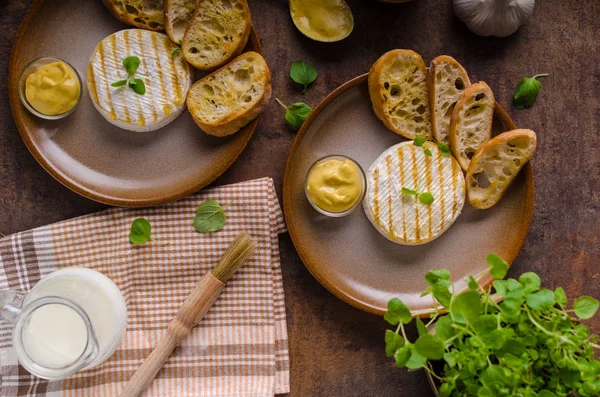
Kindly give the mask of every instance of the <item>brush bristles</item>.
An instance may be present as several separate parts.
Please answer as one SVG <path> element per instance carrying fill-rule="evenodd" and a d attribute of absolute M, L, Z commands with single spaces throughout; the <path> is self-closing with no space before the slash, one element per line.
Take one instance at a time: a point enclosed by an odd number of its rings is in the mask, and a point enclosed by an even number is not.
<path fill-rule="evenodd" d="M 246 260 L 251 256 L 255 249 L 257 244 L 255 240 L 247 233 L 243 232 L 236 238 L 223 255 L 216 266 L 211 271 L 212 275 L 220 281 L 226 283 Z"/>

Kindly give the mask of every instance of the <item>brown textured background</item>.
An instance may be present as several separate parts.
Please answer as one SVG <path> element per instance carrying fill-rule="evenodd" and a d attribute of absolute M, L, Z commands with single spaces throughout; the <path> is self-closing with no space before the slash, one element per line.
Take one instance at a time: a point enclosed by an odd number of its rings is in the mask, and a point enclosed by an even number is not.
<path fill-rule="evenodd" d="M 477 37 L 453 16 L 451 0 L 418 0 L 404 4 L 381 4 L 371 0 L 348 0 L 355 16 L 355 29 L 351 36 L 341 43 L 327 44 L 316 43 L 304 37 L 292 26 L 286 0 L 249 0 L 255 26 L 261 38 L 266 58 L 272 70 L 274 95 L 287 103 L 303 100 L 314 106 L 328 93 L 347 80 L 366 71 L 379 55 L 392 48 L 411 48 L 422 54 L 426 63 L 439 54 L 453 55 L 466 67 L 473 81 L 485 80 L 519 127 L 534 129 L 538 134 L 538 149 L 533 161 L 536 184 L 536 203 L 533 221 L 527 241 L 511 272 L 514 276 L 530 269 L 539 273 L 548 287 L 562 285 L 570 296 L 585 294 L 600 298 L 600 139 L 600 2 L 596 0 L 538 0 L 532 20 L 511 37 L 502 39 Z M 287 234 L 280 239 L 291 347 L 292 375 L 292 396 L 432 396 L 422 372 L 410 373 L 396 369 L 383 353 L 384 322 L 379 318 L 359 311 L 339 301 L 316 282 L 301 263 Z M 106 207 L 79 196 L 60 185 L 39 166 L 22 143 L 13 121 L 8 101 L 7 76 L 9 54 L 18 26 L 33 0 L 1 0 L 0 5 L 0 209 L 0 233 L 8 234 L 99 210 Z M 266 176 L 273 176 L 280 198 L 287 152 L 295 135 L 284 126 L 282 109 L 273 101 L 261 120 L 254 138 L 236 163 L 215 184 L 223 184 Z M 542 91 L 532 109 L 518 111 L 511 106 L 511 96 L 519 78 L 545 72 L 552 75 L 542 80 Z M 317 82 L 303 96 L 288 77 L 289 65 L 296 60 L 303 60 L 315 66 L 320 74 Z M 596 332 L 600 332 L 600 317 L 590 323 Z"/>

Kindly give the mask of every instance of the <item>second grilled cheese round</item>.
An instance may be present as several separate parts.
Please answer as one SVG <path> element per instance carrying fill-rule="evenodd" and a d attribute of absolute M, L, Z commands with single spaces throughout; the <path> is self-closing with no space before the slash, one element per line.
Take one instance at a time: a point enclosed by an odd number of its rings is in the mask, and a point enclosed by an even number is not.
<path fill-rule="evenodd" d="M 133 131 L 152 131 L 163 127 L 176 119 L 184 111 L 186 95 L 192 83 L 193 75 L 192 69 L 181 55 L 171 54 L 176 47 L 165 34 L 139 29 L 127 29 L 115 33 L 107 37 L 98 44 L 90 60 L 87 71 L 87 83 L 90 96 L 94 105 L 106 120 L 121 128 Z M 128 56 L 136 56 L 140 58 L 140 64 L 133 77 L 143 79 L 147 91 L 143 95 L 137 94 L 129 86 L 112 87 L 111 84 L 128 78 L 128 73 L 122 63 Z"/>
<path fill-rule="evenodd" d="M 367 173 L 368 186 L 363 205 L 367 217 L 381 234 L 395 243 L 406 245 L 417 245 L 429 242 L 443 234 L 454 222 L 461 213 L 465 200 L 465 180 L 460 165 L 451 155 L 444 155 L 435 143 L 427 142 L 418 148 L 411 140 L 390 147 L 372 164 Z M 429 192 L 433 197 L 433 202 L 429 205 L 421 203 L 417 196 L 403 193 L 402 188 L 422 193 Z M 427 155 L 425 149 L 431 152 L 431 156 Z"/>

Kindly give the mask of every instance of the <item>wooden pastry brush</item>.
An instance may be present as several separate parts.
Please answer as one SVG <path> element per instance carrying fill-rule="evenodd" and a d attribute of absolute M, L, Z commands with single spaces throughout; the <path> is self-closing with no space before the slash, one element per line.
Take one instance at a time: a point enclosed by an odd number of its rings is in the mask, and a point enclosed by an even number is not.
<path fill-rule="evenodd" d="M 256 241 L 243 231 L 232 243 L 214 268 L 202 278 L 190 293 L 180 308 L 176 316 L 169 325 L 166 333 L 152 352 L 142 365 L 135 373 L 120 395 L 122 397 L 137 397 L 148 387 L 178 344 L 191 332 L 192 328 L 198 324 L 215 302 L 227 282 L 237 270 L 252 254 L 256 246 Z"/>

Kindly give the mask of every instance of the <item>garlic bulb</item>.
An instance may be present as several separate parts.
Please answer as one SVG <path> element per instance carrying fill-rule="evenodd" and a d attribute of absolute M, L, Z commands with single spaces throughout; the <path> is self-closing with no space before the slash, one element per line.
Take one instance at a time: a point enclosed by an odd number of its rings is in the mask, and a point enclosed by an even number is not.
<path fill-rule="evenodd" d="M 535 0 L 454 0 L 454 11 L 458 18 L 467 25 L 470 30 L 481 36 L 490 36 L 505 37 L 512 34 L 532 15 L 534 7 Z"/>

